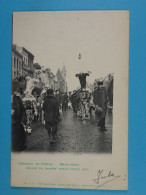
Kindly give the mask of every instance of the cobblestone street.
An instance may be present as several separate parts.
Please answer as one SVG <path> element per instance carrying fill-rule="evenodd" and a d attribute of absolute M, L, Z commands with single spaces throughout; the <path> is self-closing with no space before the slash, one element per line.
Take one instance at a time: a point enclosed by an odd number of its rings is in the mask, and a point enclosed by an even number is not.
<path fill-rule="evenodd" d="M 33 130 L 31 135 L 27 136 L 27 149 L 24 151 L 41 151 L 46 152 L 44 151 L 51 152 L 67 152 L 74 153 L 72 152 L 79 153 L 111 153 L 112 151 L 112 114 L 107 113 L 106 122 L 107 131 L 102 131 L 98 128 L 97 123 L 98 125 L 98 120 L 94 114 L 94 110 L 92 113 L 91 119 L 86 121 L 85 123 L 77 118 L 78 117 L 73 114 L 72 109 L 68 110 L 62 114 L 62 120 L 63 121 L 59 122 L 58 129 L 58 135 L 57 142 L 53 143 L 50 143 L 49 140 L 47 131 L 41 123 L 37 122 L 33 123 Z"/>

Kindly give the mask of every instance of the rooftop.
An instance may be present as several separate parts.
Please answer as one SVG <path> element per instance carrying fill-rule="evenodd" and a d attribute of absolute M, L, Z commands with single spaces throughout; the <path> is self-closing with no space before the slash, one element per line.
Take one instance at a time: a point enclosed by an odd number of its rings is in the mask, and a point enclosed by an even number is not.
<path fill-rule="evenodd" d="M 34 57 L 34 56 L 31 52 L 26 49 L 27 48 L 22 47 L 24 51 L 28 53 L 30 55 Z"/>

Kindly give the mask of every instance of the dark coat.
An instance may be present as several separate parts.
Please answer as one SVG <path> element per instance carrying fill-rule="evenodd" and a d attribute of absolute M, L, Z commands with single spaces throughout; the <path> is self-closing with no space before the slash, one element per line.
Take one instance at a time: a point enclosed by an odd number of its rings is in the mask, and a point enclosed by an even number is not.
<path fill-rule="evenodd" d="M 22 101 L 20 97 L 14 95 L 13 98 L 12 105 L 12 109 L 14 112 L 11 117 L 12 121 L 11 119 L 11 131 L 12 131 L 11 135 L 11 139 L 12 151 L 20 151 L 24 149 L 25 147 L 25 133 L 24 128 L 22 124 L 23 122 L 25 125 L 26 121 L 26 114 L 25 109 L 23 105 Z"/>
<path fill-rule="evenodd" d="M 44 113 L 44 117 L 45 121 L 46 121 L 53 124 L 57 123 L 59 118 L 59 106 L 57 101 L 55 97 L 53 96 L 49 96 L 47 95 L 44 99 L 43 109 Z"/>
<path fill-rule="evenodd" d="M 77 112 L 78 102 L 79 104 L 79 98 L 77 94 L 73 94 L 71 97 L 71 101 L 74 113 L 75 112 Z"/>
<path fill-rule="evenodd" d="M 69 96 L 68 98 L 68 94 L 67 96 L 66 94 L 62 96 L 62 103 L 64 103 L 68 102 Z"/>
<path fill-rule="evenodd" d="M 110 104 L 110 106 L 113 106 L 113 78 L 109 84 L 107 91 Z"/>
<path fill-rule="evenodd" d="M 107 108 L 107 99 L 108 101 L 106 87 L 104 86 L 100 86 L 102 87 L 98 87 L 93 93 L 93 102 L 94 104 L 100 106 L 98 107 L 102 108 L 103 112 L 102 113 L 102 117 L 105 117 Z"/>
<path fill-rule="evenodd" d="M 60 105 L 62 101 L 61 95 L 60 94 L 56 94 L 56 96 L 55 97 L 58 103 L 58 105 Z"/>
<path fill-rule="evenodd" d="M 68 107 L 68 102 L 69 98 L 68 100 L 68 94 L 67 96 L 66 94 L 62 96 L 62 108 L 66 110 Z"/>

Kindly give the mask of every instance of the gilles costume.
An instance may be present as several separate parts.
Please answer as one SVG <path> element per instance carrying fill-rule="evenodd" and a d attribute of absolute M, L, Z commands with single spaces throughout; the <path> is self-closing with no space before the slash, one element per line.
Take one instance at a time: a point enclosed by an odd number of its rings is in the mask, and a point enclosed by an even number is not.
<path fill-rule="evenodd" d="M 81 89 L 86 88 L 86 77 L 89 76 L 89 73 L 79 73 L 81 74 L 76 74 L 76 77 L 78 77 L 80 82 L 81 88 Z"/>
<path fill-rule="evenodd" d="M 32 120 L 34 119 L 34 115 L 38 116 L 37 115 L 37 107 L 36 100 L 33 96 L 33 95 L 30 94 L 29 91 L 25 94 L 27 95 L 22 99 L 24 106 L 24 107 L 26 111 L 26 115 L 27 119 L 26 123 L 25 130 L 28 134 L 31 134 L 32 130 L 31 123 L 32 125 Z"/>

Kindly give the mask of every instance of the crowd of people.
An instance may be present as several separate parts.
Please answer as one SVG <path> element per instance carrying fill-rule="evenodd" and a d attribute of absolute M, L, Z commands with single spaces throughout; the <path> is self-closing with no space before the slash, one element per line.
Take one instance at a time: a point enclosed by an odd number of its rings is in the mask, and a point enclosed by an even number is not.
<path fill-rule="evenodd" d="M 11 133 L 12 139 L 12 150 L 15 151 L 20 151 L 25 149 L 26 147 L 26 139 L 27 135 L 31 135 L 32 129 L 32 122 L 35 121 L 42 123 L 42 125 L 44 125 L 48 132 L 50 142 L 51 141 L 55 141 L 57 134 L 57 125 L 60 120 L 61 122 L 61 113 L 66 111 L 68 108 L 68 104 L 69 106 L 70 99 L 67 93 L 64 93 L 60 94 L 59 90 L 53 91 L 53 89 L 50 89 L 44 88 L 39 95 L 36 90 L 32 90 L 32 92 L 28 90 L 23 91 L 17 84 L 18 83 L 13 83 L 12 90 L 12 95 L 11 99 L 12 105 L 11 113 L 12 123 L 12 135 Z"/>
<path fill-rule="evenodd" d="M 53 89 L 45 88 L 40 92 L 34 90 L 30 91 L 28 90 L 22 91 L 20 87 L 13 83 L 12 94 L 12 113 L 11 111 L 12 117 L 12 151 L 22 151 L 27 147 L 26 143 L 26 139 L 27 135 L 31 135 L 32 129 L 32 122 L 37 121 L 43 124 L 48 132 L 49 141 L 54 142 L 57 140 L 57 128 L 58 124 L 62 119 L 62 113 L 68 111 L 66 110 L 72 108 L 73 113 L 81 120 L 86 121 L 84 120 L 89 120 L 93 109 L 95 113 L 99 120 L 98 125 L 102 131 L 107 130 L 105 126 L 105 119 L 107 111 L 107 108 L 112 108 L 113 104 L 113 80 L 108 87 L 108 88 L 103 85 L 103 82 L 100 81 L 94 91 L 92 93 L 89 89 L 81 87 L 79 90 L 75 90 L 69 93 L 63 93 L 61 94 L 59 90 L 53 91 Z"/>

